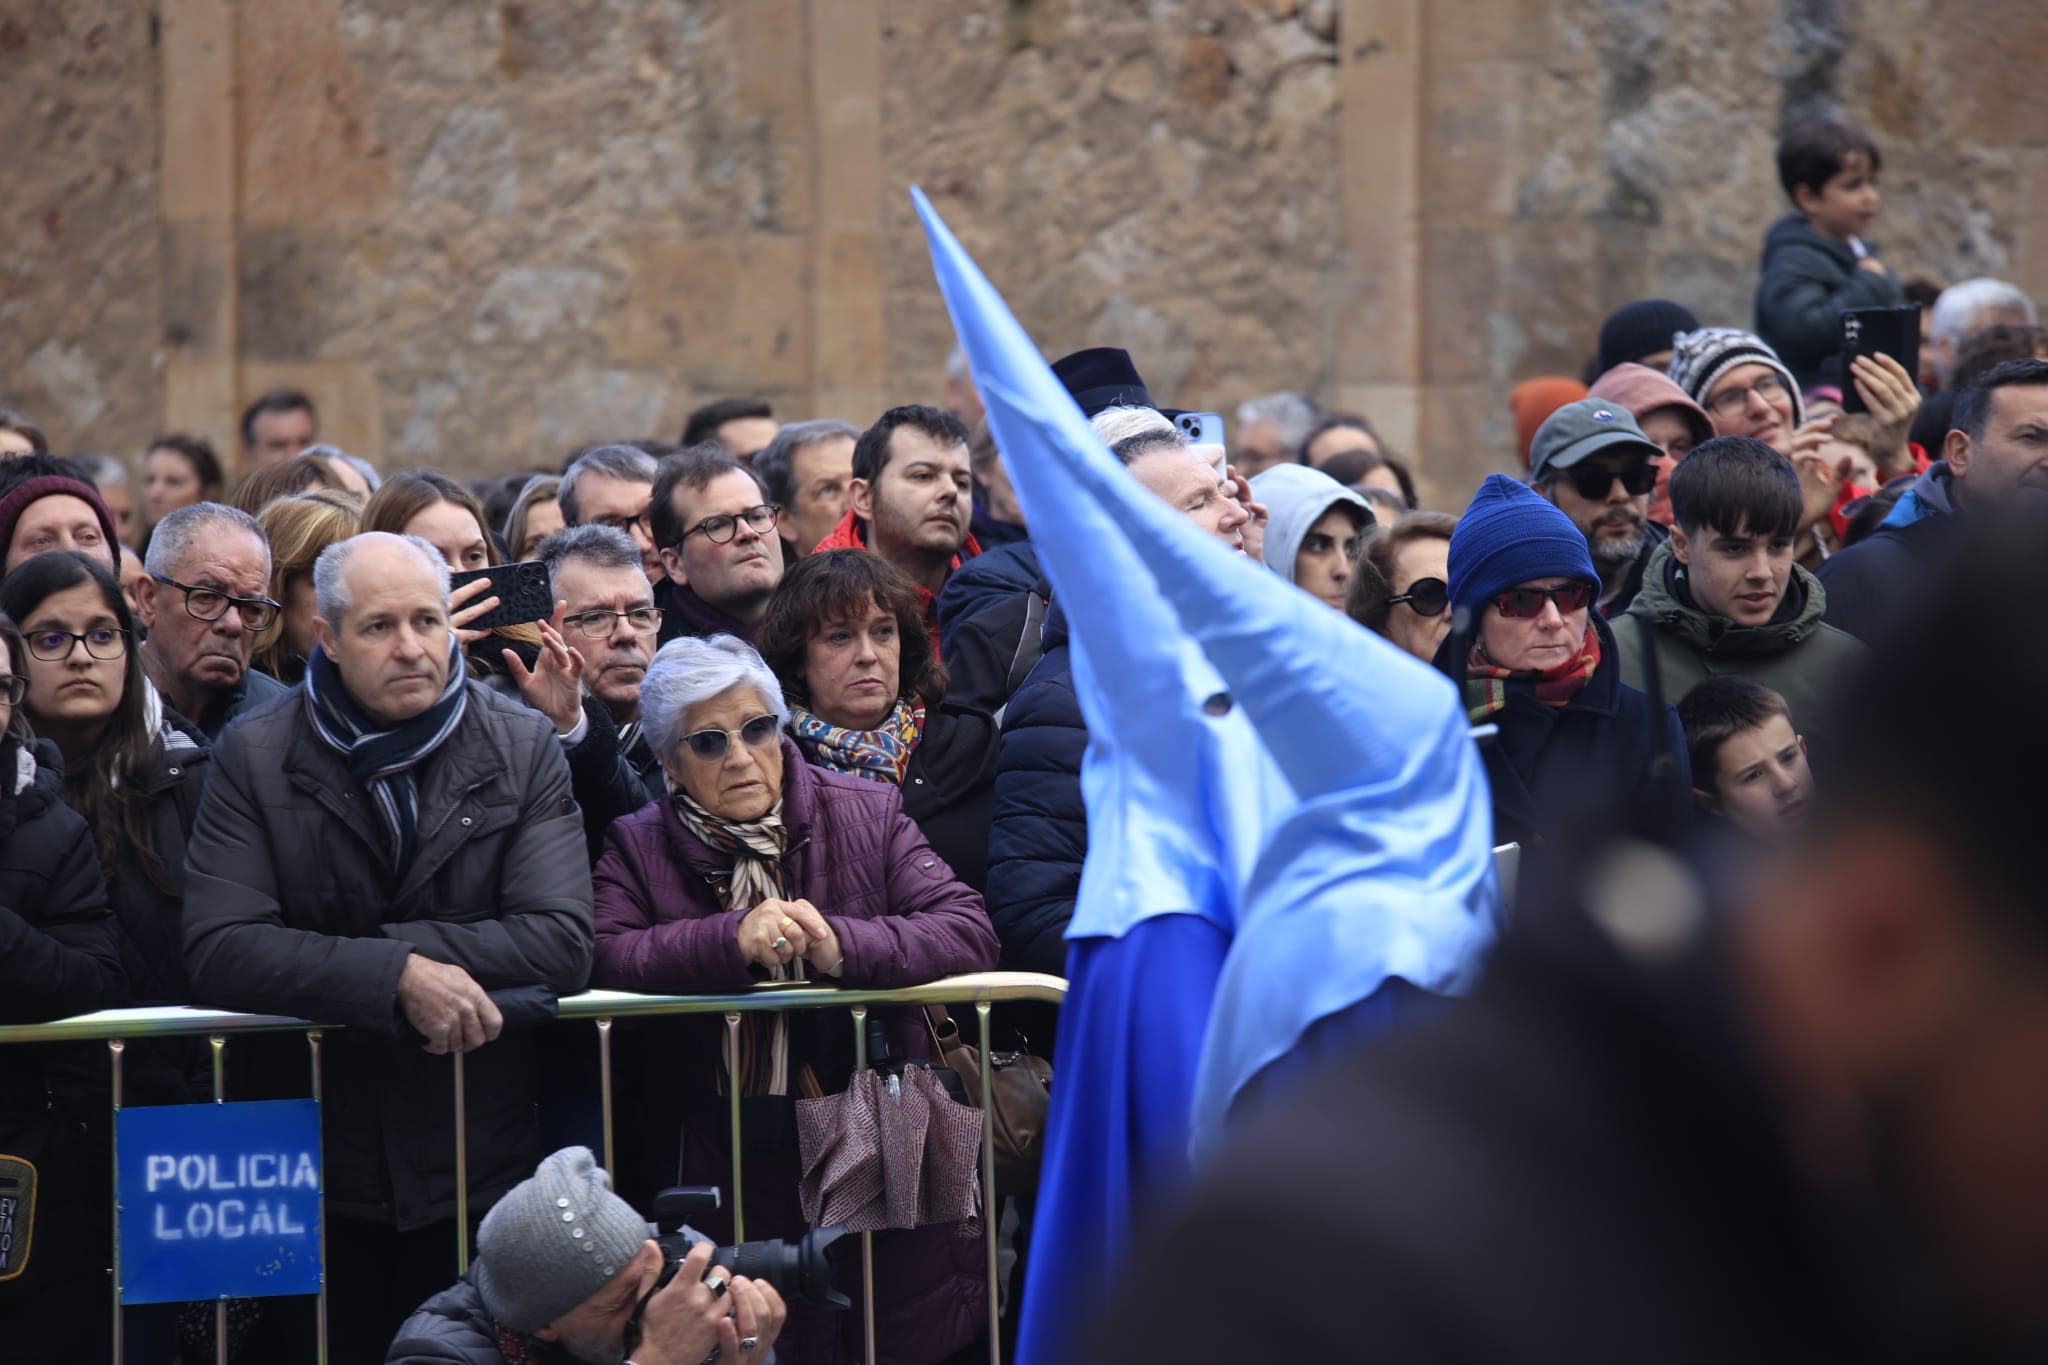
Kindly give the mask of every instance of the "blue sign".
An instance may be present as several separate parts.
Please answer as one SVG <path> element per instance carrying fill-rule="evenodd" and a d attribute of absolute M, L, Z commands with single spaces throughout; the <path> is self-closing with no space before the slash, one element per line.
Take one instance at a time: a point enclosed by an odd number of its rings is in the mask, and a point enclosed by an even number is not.
<path fill-rule="evenodd" d="M 123 1108 L 117 1116 L 121 1302 L 135 1304 L 318 1293 L 320 1286 L 321 1155 L 319 1105 L 310 1099 L 285 1101 Z"/>

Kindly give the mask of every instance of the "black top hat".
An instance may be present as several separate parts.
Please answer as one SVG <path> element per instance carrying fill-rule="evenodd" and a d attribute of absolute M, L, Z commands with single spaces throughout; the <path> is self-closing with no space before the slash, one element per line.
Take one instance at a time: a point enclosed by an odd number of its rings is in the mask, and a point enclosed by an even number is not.
<path fill-rule="evenodd" d="M 1158 408 L 1125 349 L 1111 347 L 1098 347 L 1077 351 L 1054 362 L 1050 368 L 1089 419 L 1109 407 L 1130 406 Z"/>

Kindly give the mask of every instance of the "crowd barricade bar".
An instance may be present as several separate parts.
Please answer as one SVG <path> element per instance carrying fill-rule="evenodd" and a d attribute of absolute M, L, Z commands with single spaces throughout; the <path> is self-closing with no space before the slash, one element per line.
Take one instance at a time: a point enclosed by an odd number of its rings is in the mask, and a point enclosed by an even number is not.
<path fill-rule="evenodd" d="M 812 985 L 720 995 L 647 995 L 593 990 L 559 1001 L 559 1019 L 593 1021 L 599 1040 L 604 1158 L 610 1171 L 614 1153 L 612 1026 L 617 1019 L 723 1015 L 733 1075 L 739 1071 L 739 1027 L 745 1014 L 846 1007 L 853 1016 L 857 1067 L 866 1066 L 865 1016 L 873 1006 L 973 1005 L 981 1028 L 980 1079 L 984 1102 L 992 1093 L 991 1029 L 993 1006 L 1013 1002 L 1063 1003 L 1068 984 L 1062 978 L 1036 973 L 989 972 L 961 975 L 892 991 Z M 322 1044 L 333 1025 L 285 1016 L 246 1014 L 188 1006 L 105 1010 L 40 1024 L 0 1024 L 0 1045 L 102 1041 L 109 1053 L 111 1103 L 116 1119 L 124 1102 L 123 1063 L 127 1043 L 143 1038 L 206 1035 L 211 1053 L 213 1102 L 226 1102 L 226 1045 L 233 1034 L 302 1032 L 308 1045 L 313 1101 L 323 1102 Z M 997 1235 L 1002 1210 L 995 1198 L 993 1125 L 984 1121 L 981 1158 L 988 1294 L 989 1360 L 1000 1365 Z M 469 1256 L 466 1126 L 463 1056 L 457 1053 L 453 1060 L 457 1174 L 457 1275 L 467 1271 Z M 109 1176 L 115 1190 L 111 1274 L 114 1354 L 118 1361 L 122 1347 L 118 1131 Z M 317 1306 L 318 1361 L 328 1360 L 328 1278 L 325 1219 L 326 1168 L 322 1143 L 319 1192 L 321 1272 Z M 738 1087 L 730 1084 L 733 1163 L 731 1189 L 735 1241 L 746 1240 L 742 1214 L 741 1113 Z M 871 1232 L 862 1234 L 863 1324 L 868 1360 L 876 1359 Z M 224 1361 L 227 1345 L 225 1297 L 216 1303 L 216 1350 Z"/>

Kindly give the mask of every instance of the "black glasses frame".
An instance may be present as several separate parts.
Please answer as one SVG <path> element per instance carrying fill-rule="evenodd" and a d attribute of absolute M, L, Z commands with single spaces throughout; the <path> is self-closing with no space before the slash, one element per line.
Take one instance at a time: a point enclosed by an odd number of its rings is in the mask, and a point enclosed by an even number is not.
<path fill-rule="evenodd" d="M 25 698 L 30 685 L 28 678 L 18 674 L 0 675 L 4 680 L 5 689 L 4 698 L 9 706 L 19 706 Z"/>
<path fill-rule="evenodd" d="M 66 662 L 80 645 L 84 646 L 88 657 L 101 661 L 111 661 L 125 657 L 130 646 L 132 632 L 118 627 L 101 627 L 93 631 L 83 633 L 71 632 L 58 629 L 41 629 L 24 633 L 24 643 L 31 658 L 46 662 Z M 112 635 L 118 647 L 113 654 L 102 654 L 94 650 L 88 637 L 102 629 Z M 66 637 L 65 647 L 57 654 L 46 654 L 37 649 L 35 642 L 38 638 L 60 636 Z"/>
<path fill-rule="evenodd" d="M 1390 597 L 1387 605 L 1406 605 L 1418 616 L 1433 618 L 1441 615 L 1451 606 L 1447 583 L 1439 578 L 1424 578 L 1416 580 L 1411 584 L 1408 592 Z M 1433 601 L 1437 604 L 1433 610 L 1425 609 L 1425 601 Z"/>
<path fill-rule="evenodd" d="M 275 621 L 282 610 L 281 604 L 267 597 L 238 597 L 214 588 L 184 584 L 161 574 L 152 573 L 150 577 L 159 583 L 178 589 L 185 594 L 185 610 L 194 619 L 210 623 L 222 619 L 231 607 L 239 612 L 243 626 L 252 631 L 262 631 Z M 193 594 L 207 594 L 221 599 L 222 607 L 208 615 L 193 603 Z"/>
<path fill-rule="evenodd" d="M 1570 481 L 1578 495 L 1586 501 L 1604 501 L 1615 480 L 1619 479 L 1629 496 L 1637 497 L 1650 493 L 1655 487 L 1657 468 L 1645 458 L 1619 471 L 1612 471 L 1599 467 L 1577 466 L 1562 472 L 1563 477 Z"/>
<path fill-rule="evenodd" d="M 732 737 L 737 735 L 748 748 L 765 748 L 780 732 L 780 721 L 773 714 L 764 714 L 750 719 L 736 730 L 706 729 L 683 735 L 678 743 L 700 761 L 708 763 L 722 760 L 729 751 Z M 751 730 L 756 737 L 748 738 Z"/>
<path fill-rule="evenodd" d="M 777 527 L 782 505 L 773 503 L 763 503 L 744 510 L 738 516 L 719 514 L 705 518 L 682 534 L 678 543 L 700 533 L 712 544 L 729 543 L 736 536 L 738 522 L 743 519 L 756 535 L 766 536 Z"/>
<path fill-rule="evenodd" d="M 654 606 L 621 612 L 595 609 L 564 618 L 563 625 L 574 629 L 585 638 L 600 639 L 609 638 L 613 632 L 613 623 L 620 618 L 629 619 L 637 613 L 644 612 L 653 619 L 645 629 L 633 627 L 636 634 L 644 635 L 658 633 L 663 619 L 663 610 Z M 602 619 L 602 628 L 593 629 L 590 623 Z"/>

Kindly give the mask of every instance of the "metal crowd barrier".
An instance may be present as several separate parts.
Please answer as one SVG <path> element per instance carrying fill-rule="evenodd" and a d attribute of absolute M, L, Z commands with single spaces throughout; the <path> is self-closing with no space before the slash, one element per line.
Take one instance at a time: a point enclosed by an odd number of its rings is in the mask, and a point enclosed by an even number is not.
<path fill-rule="evenodd" d="M 737 1075 L 740 1025 L 743 1014 L 819 1008 L 849 1008 L 854 1024 L 856 1069 L 867 1066 L 865 1019 L 871 1006 L 973 1004 L 980 1023 L 982 1096 L 992 1094 L 990 1037 L 993 1005 L 1000 1002 L 1064 1003 L 1066 981 L 1037 973 L 990 972 L 964 975 L 897 990 L 846 989 L 820 986 L 786 987 L 727 995 L 679 996 L 592 991 L 560 1001 L 559 1018 L 594 1020 L 599 1047 L 603 1159 L 607 1172 L 614 1163 L 613 1088 L 611 1070 L 612 1026 L 617 1019 L 716 1014 L 725 1019 L 730 1072 Z M 123 1053 L 129 1041 L 205 1034 L 210 1042 L 214 1102 L 225 1102 L 226 1040 L 233 1034 L 303 1032 L 308 1043 L 312 1099 L 322 1100 L 321 1047 L 328 1025 L 290 1017 L 243 1014 L 192 1007 L 163 1007 L 104 1011 L 36 1025 L 0 1025 L 0 1044 L 100 1041 L 108 1046 L 113 1110 L 122 1108 Z M 984 1121 L 981 1162 L 990 1365 L 1000 1365 L 999 1294 L 997 1235 L 1002 1211 L 994 1203 L 994 1127 Z M 452 1061 L 457 1173 L 456 1274 L 466 1273 L 470 1259 L 463 1054 Z M 741 1112 L 739 1086 L 729 1086 L 732 1133 L 731 1201 L 735 1242 L 745 1240 L 742 1203 Z M 325 1216 L 325 1153 L 321 1155 L 321 1284 L 317 1309 L 317 1360 L 326 1365 L 328 1322 Z M 861 1234 L 865 1357 L 876 1359 L 871 1232 Z M 119 1201 L 116 1184 L 112 1257 L 113 1350 L 118 1362 L 122 1349 Z M 216 1360 L 227 1365 L 227 1299 L 216 1304 Z M 119 1154 L 117 1139 L 110 1179 L 118 1179 Z"/>

